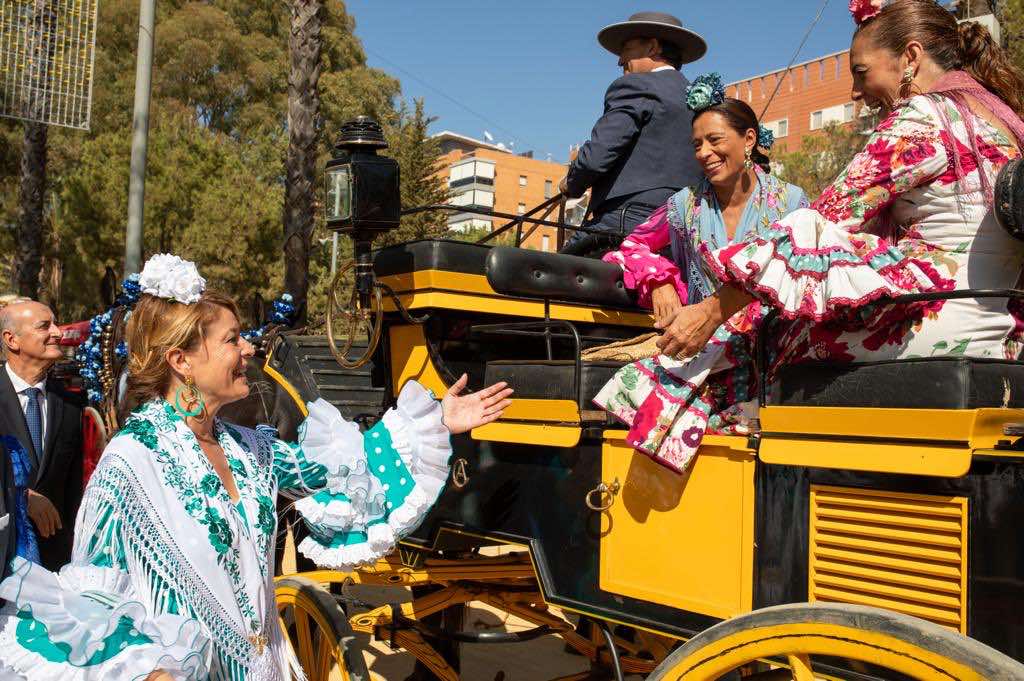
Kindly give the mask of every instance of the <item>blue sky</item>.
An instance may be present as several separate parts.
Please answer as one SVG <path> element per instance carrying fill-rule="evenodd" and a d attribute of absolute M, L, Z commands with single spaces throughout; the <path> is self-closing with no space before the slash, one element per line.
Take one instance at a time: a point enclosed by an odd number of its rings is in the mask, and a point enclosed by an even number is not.
<path fill-rule="evenodd" d="M 684 25 L 703 35 L 710 46 L 705 58 L 683 68 L 689 78 L 714 69 L 730 81 L 786 66 L 823 0 L 692 0 L 688 2 L 628 2 L 617 0 L 476 0 L 346 0 L 346 8 L 356 19 L 356 32 L 368 54 L 369 64 L 400 79 L 406 99 L 424 98 L 428 113 L 439 118 L 432 128 L 434 132 L 447 129 L 481 139 L 486 129 L 500 142 L 514 142 L 515 152 L 534 150 L 536 157 L 565 161 L 569 145 L 584 141 L 601 111 L 604 90 L 620 74 L 615 57 L 596 44 L 597 31 L 640 10 L 667 11 L 679 17 Z M 848 48 L 853 29 L 846 0 L 831 0 L 797 60 L 801 61 Z"/>

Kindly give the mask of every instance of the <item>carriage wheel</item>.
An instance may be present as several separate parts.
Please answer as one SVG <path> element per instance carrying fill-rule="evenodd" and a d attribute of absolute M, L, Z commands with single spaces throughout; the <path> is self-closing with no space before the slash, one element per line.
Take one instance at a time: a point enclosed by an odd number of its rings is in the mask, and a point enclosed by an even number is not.
<path fill-rule="evenodd" d="M 362 653 L 357 644 L 345 613 L 332 596 L 317 582 L 298 576 L 277 580 L 276 585 L 276 598 L 280 624 L 309 681 L 369 681 L 370 677 Z"/>
<path fill-rule="evenodd" d="M 700 681 L 718 679 L 764 660 L 776 660 L 790 669 L 781 676 L 775 672 L 771 678 L 791 678 L 795 681 L 813 681 L 816 677 L 812 667 L 814 661 L 822 664 L 822 657 L 842 660 L 858 668 L 868 667 L 876 678 L 892 678 L 892 671 L 914 679 L 953 681 L 1024 678 L 1024 666 L 984 644 L 930 622 L 880 609 L 844 604 L 798 604 L 768 608 L 728 620 L 701 633 L 671 655 L 648 677 L 648 681 Z"/>

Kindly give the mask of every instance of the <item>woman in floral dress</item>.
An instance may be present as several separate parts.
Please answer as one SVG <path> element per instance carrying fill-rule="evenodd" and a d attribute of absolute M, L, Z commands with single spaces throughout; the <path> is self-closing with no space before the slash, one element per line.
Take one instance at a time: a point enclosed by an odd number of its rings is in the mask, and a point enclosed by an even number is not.
<path fill-rule="evenodd" d="M 364 434 L 323 399 L 311 404 L 297 444 L 283 443 L 268 432 L 235 426 L 217 419 L 218 409 L 249 394 L 244 368 L 254 349 L 241 335 L 234 301 L 208 290 L 193 264 L 163 254 L 148 261 L 139 280 L 143 293 L 128 322 L 129 395 L 141 404 L 106 448 L 86 490 L 77 521 L 72 562 L 55 574 L 21 558 L 12 560 L 12 575 L 0 585 L 0 598 L 8 601 L 0 621 L 0 678 L 45 681 L 176 679 L 227 681 L 281 681 L 303 677 L 277 623 L 272 569 L 276 530 L 275 500 L 278 490 L 302 499 L 295 504 L 312 529 L 298 549 L 324 567 L 346 569 L 381 557 L 422 520 L 444 486 L 448 474 L 449 436 L 499 417 L 510 391 L 501 384 L 461 398 L 465 377 L 439 403 L 417 383 L 408 383 L 380 422 Z"/>
<path fill-rule="evenodd" d="M 772 134 L 757 123 L 757 117 L 747 103 L 726 96 L 718 73 L 697 77 L 686 93 L 688 106 L 694 112 L 693 139 L 695 154 L 705 173 L 701 183 L 681 190 L 624 240 L 619 250 L 606 255 L 604 260 L 623 267 L 626 286 L 637 291 L 639 304 L 652 307 L 657 325 L 667 324 L 684 303 L 695 304 L 712 295 L 720 284 L 714 272 L 704 265 L 699 251 L 704 244 L 715 250 L 767 229 L 792 211 L 809 205 L 803 190 L 772 176 L 765 151 L 773 144 Z M 753 326 L 748 324 L 740 330 L 722 331 L 722 341 L 730 345 L 734 367 L 708 376 L 706 399 L 702 404 L 707 410 L 709 431 L 725 433 L 745 432 L 747 404 L 756 389 L 752 367 Z M 629 422 L 635 425 L 656 421 L 672 394 L 650 394 L 636 409 Z M 661 369 L 661 359 L 657 357 L 638 361 L 621 379 L 642 375 L 656 376 Z M 659 254 L 667 245 L 671 248 L 672 260 Z"/>
<path fill-rule="evenodd" d="M 849 166 L 808 209 L 800 210 L 730 246 L 700 245 L 701 260 L 721 284 L 713 295 L 680 309 L 664 327 L 653 372 L 635 364 L 621 370 L 595 400 L 630 425 L 629 442 L 675 470 L 683 470 L 698 448 L 718 396 L 712 375 L 735 368 L 733 336 L 759 325 L 761 305 L 774 307 L 786 322 L 783 329 L 772 329 L 773 365 L 810 360 L 849 362 L 951 354 L 1016 359 L 1024 316 L 1006 301 L 960 300 L 910 306 L 883 305 L 884 298 L 924 291 L 1013 288 L 1020 280 L 1024 246 L 999 227 L 991 211 L 993 184 L 1000 167 L 1019 156 L 1024 139 L 1024 81 L 985 29 L 976 23 L 958 24 L 952 15 L 932 0 L 853 0 L 850 5 L 859 24 L 851 46 L 850 61 L 854 79 L 853 99 L 880 110 L 882 120 Z"/>

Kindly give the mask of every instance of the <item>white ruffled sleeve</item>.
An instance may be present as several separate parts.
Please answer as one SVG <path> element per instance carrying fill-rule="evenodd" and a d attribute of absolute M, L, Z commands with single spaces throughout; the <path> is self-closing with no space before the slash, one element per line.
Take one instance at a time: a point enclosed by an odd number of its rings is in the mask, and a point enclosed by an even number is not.
<path fill-rule="evenodd" d="M 387 412 L 379 423 L 363 434 L 343 418 L 338 410 L 322 399 L 309 404 L 309 416 L 300 429 L 300 444 L 289 448 L 290 463 L 281 469 L 306 470 L 304 489 L 312 490 L 311 482 L 321 488 L 296 502 L 295 508 L 306 520 L 311 532 L 299 545 L 299 550 L 319 565 L 334 569 L 350 569 L 355 566 L 374 562 L 391 551 L 397 542 L 418 526 L 439 496 L 448 477 L 451 449 L 448 429 L 443 425 L 441 404 L 417 382 L 408 382 L 400 393 L 395 407 Z"/>
<path fill-rule="evenodd" d="M 196 681 L 207 678 L 211 666 L 212 645 L 199 623 L 187 617 L 168 614 L 153 616 L 135 596 L 127 573 L 114 568 L 69 564 L 56 573 L 16 557 L 11 563 L 12 574 L 0 584 L 0 598 L 7 601 L 0 622 L 0 657 L 6 666 L 4 678 L 61 681 L 143 679 L 155 670 L 167 672 L 176 681 Z"/>

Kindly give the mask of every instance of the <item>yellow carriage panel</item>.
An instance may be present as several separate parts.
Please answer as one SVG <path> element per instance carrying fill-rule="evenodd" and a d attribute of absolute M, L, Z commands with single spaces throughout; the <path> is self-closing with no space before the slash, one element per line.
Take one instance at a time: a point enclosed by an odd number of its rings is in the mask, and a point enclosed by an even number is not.
<path fill-rule="evenodd" d="M 912 494 L 851 488 L 811 485 L 810 504 L 808 567 L 809 571 L 808 600 L 868 605 L 919 617 L 967 634 L 967 563 L 968 505 L 966 497 Z"/>
<path fill-rule="evenodd" d="M 675 475 L 625 443 L 623 431 L 606 433 L 602 454 L 602 479 L 613 488 L 616 480 L 620 486 L 609 509 L 604 513 L 600 551 L 600 588 L 606 591 L 723 619 L 748 612 L 752 606 L 754 543 L 754 485 L 755 455 L 742 437 L 706 436 L 687 475 Z"/>

